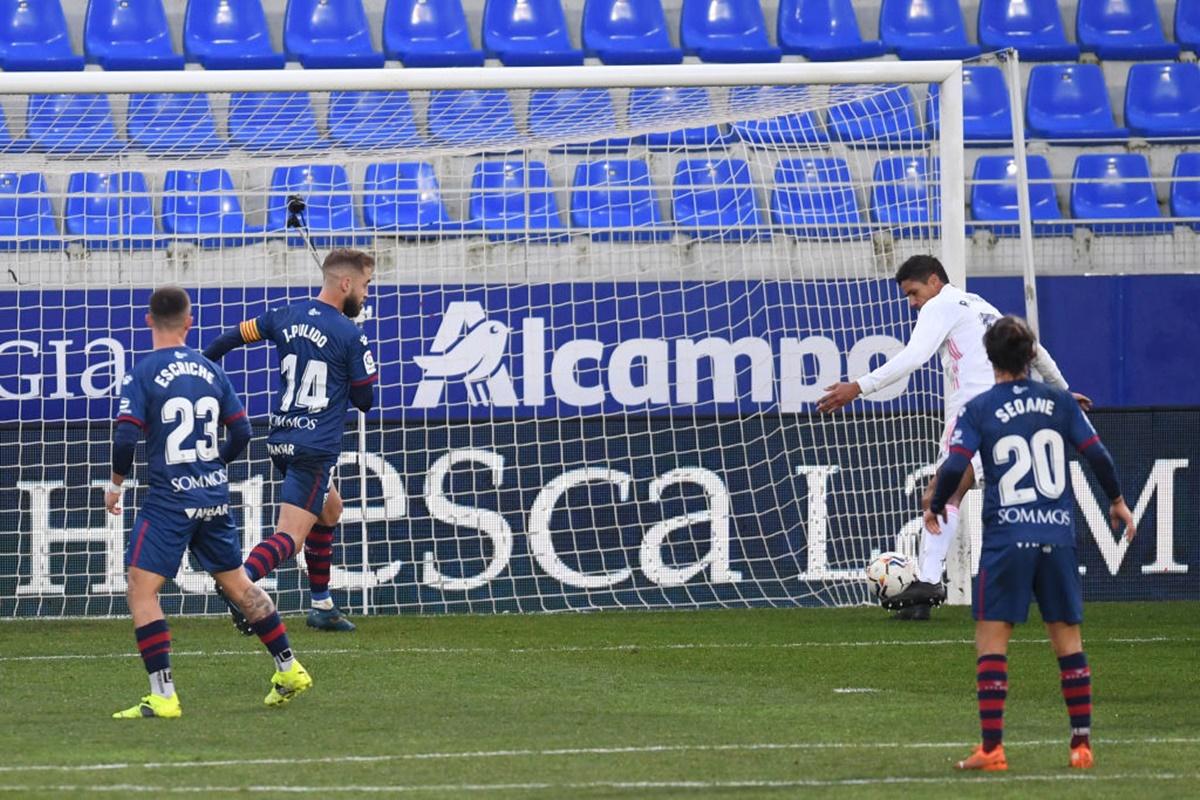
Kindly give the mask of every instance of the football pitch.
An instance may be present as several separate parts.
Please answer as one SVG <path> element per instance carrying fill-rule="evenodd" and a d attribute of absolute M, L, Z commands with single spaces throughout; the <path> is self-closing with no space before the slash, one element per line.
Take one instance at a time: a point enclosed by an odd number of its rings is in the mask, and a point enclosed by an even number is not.
<path fill-rule="evenodd" d="M 240 638 L 225 619 L 173 619 L 175 678 L 184 710 L 183 719 L 116 721 L 108 716 L 148 691 L 128 620 L 9 622 L 0 625 L 0 796 L 189 795 L 601 798 L 782 797 L 805 793 L 842 797 L 1129 797 L 1195 797 L 1200 774 L 1200 684 L 1195 671 L 1200 642 L 1196 603 L 1090 604 L 1083 634 L 1094 674 L 1096 769 L 1086 772 L 1067 770 L 1067 721 L 1055 661 L 1038 622 L 1018 628 L 1010 652 L 1010 691 L 1006 717 L 1007 773 L 957 775 L 951 766 L 978 741 L 972 632 L 967 608 L 943 609 L 930 624 L 891 623 L 880 609 L 811 609 L 537 615 L 361 618 L 355 635 L 322 634 L 305 629 L 302 618 L 288 618 L 293 646 L 315 680 L 314 689 L 280 710 L 262 706 L 273 664 L 255 639 Z"/>

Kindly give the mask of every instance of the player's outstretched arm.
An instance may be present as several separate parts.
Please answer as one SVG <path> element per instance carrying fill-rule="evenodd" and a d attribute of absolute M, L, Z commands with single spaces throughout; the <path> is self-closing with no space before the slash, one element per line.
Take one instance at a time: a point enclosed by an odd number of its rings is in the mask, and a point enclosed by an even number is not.
<path fill-rule="evenodd" d="M 208 345 L 203 352 L 204 356 L 212 361 L 217 362 L 226 354 L 232 350 L 243 345 L 263 340 L 262 324 L 266 318 L 264 317 L 244 321 L 234 328 L 229 329 Z"/>
<path fill-rule="evenodd" d="M 252 428 L 243 410 L 239 415 L 232 418 L 226 418 L 225 423 L 227 430 L 227 436 L 220 449 L 219 455 L 223 463 L 228 464 L 240 456 L 252 438 Z"/>
<path fill-rule="evenodd" d="M 921 310 L 909 341 L 902 350 L 878 368 L 853 382 L 843 382 L 826 387 L 826 394 L 818 401 L 817 408 L 821 413 L 830 413 L 845 406 L 861 395 L 868 395 L 905 378 L 924 364 L 936 353 L 948 334 L 954 318 L 936 302 L 930 301 Z"/>

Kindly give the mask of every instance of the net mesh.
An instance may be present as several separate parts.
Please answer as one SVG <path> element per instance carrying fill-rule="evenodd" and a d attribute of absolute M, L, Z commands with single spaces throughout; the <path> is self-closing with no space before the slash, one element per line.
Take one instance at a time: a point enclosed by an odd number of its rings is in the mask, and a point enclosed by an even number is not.
<path fill-rule="evenodd" d="M 918 488 L 934 459 L 942 425 L 940 378 L 930 368 L 833 416 L 817 416 L 814 403 L 829 384 L 863 374 L 902 347 L 913 319 L 889 278 L 907 255 L 940 251 L 936 109 L 926 85 L 874 85 L 364 92 L 12 96 L 4 100 L 10 131 L 0 183 L 0 258 L 9 277 L 0 304 L 0 615 L 125 614 L 122 551 L 141 495 L 131 489 L 122 518 L 102 512 L 115 396 L 131 365 L 151 347 L 142 318 L 151 287 L 169 281 L 189 288 L 195 304 L 191 343 L 200 347 L 242 320 L 315 294 L 318 259 L 331 247 L 365 248 L 379 263 L 363 326 L 381 367 L 377 407 L 363 418 L 349 417 L 337 482 L 347 504 L 335 543 L 332 588 L 343 607 L 377 612 L 510 611 L 722 605 L 853 604 L 868 599 L 861 571 L 875 551 L 914 548 Z M 274 530 L 276 480 L 265 451 L 265 421 L 280 380 L 274 348 L 260 344 L 233 352 L 223 362 L 256 424 L 250 452 L 229 468 L 234 512 L 247 550 Z M 210 583 L 189 556 L 162 596 L 167 613 L 220 611 Z M 285 564 L 266 584 L 285 611 L 303 607 L 308 597 L 302 562 Z M 300 197 L 316 254 L 289 220 L 290 197 Z"/>

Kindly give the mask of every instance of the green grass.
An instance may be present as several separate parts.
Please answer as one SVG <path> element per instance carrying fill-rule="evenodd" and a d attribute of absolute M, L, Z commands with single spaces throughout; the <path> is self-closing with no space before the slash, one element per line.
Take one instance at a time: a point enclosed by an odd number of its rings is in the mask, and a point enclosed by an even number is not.
<path fill-rule="evenodd" d="M 1198 650 L 1197 603 L 1090 604 L 1084 638 L 1095 676 L 1097 769 L 1083 775 L 1066 770 L 1066 715 L 1058 688 L 1058 670 L 1039 623 L 1019 627 L 1010 654 L 1010 698 L 1007 710 L 1009 773 L 963 776 L 950 769 L 977 738 L 971 624 L 966 609 L 944 609 L 927 625 L 891 623 L 879 609 L 816 609 L 482 617 L 366 618 L 353 636 L 315 633 L 291 619 L 292 643 L 317 683 L 312 691 L 280 710 L 262 706 L 272 665 L 256 640 L 238 637 L 224 619 L 173 619 L 175 677 L 185 712 L 181 720 L 114 721 L 107 717 L 147 691 L 128 620 L 0 623 L 0 796 L 90 796 L 95 792 L 164 794 L 164 788 L 216 797 L 228 788 L 312 787 L 287 796 L 354 796 L 594 798 L 783 797 L 807 791 L 826 796 L 1114 797 L 1151 792 L 1156 799 L 1194 796 L 1200 773 L 1200 685 L 1193 670 Z M 837 693 L 844 688 L 875 689 L 873 693 Z M 90 658 L 28 659 L 69 654 Z"/>

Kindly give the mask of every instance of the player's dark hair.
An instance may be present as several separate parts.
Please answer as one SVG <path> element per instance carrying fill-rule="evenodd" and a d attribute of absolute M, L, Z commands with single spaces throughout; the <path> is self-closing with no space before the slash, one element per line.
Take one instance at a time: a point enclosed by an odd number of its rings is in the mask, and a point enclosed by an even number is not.
<path fill-rule="evenodd" d="M 151 295 L 149 303 L 149 312 L 152 318 L 154 326 L 161 329 L 174 329 L 183 325 L 190 311 L 191 302 L 186 290 L 178 286 L 169 285 L 157 288 Z"/>
<path fill-rule="evenodd" d="M 943 283 L 949 284 L 949 277 L 942 264 L 936 257 L 929 255 L 917 255 L 909 258 L 901 265 L 894 278 L 897 284 L 910 280 L 926 283 L 931 275 L 937 275 Z"/>
<path fill-rule="evenodd" d="M 1031 328 L 1022 318 L 1012 315 L 1006 315 L 995 322 L 985 333 L 983 339 L 988 358 L 996 368 L 1012 375 L 1024 374 L 1035 357 L 1037 339 Z"/>
<path fill-rule="evenodd" d="M 322 265 L 323 274 L 341 267 L 349 267 L 361 272 L 375 268 L 375 259 L 369 254 L 359 250 L 344 248 L 330 250 Z"/>

